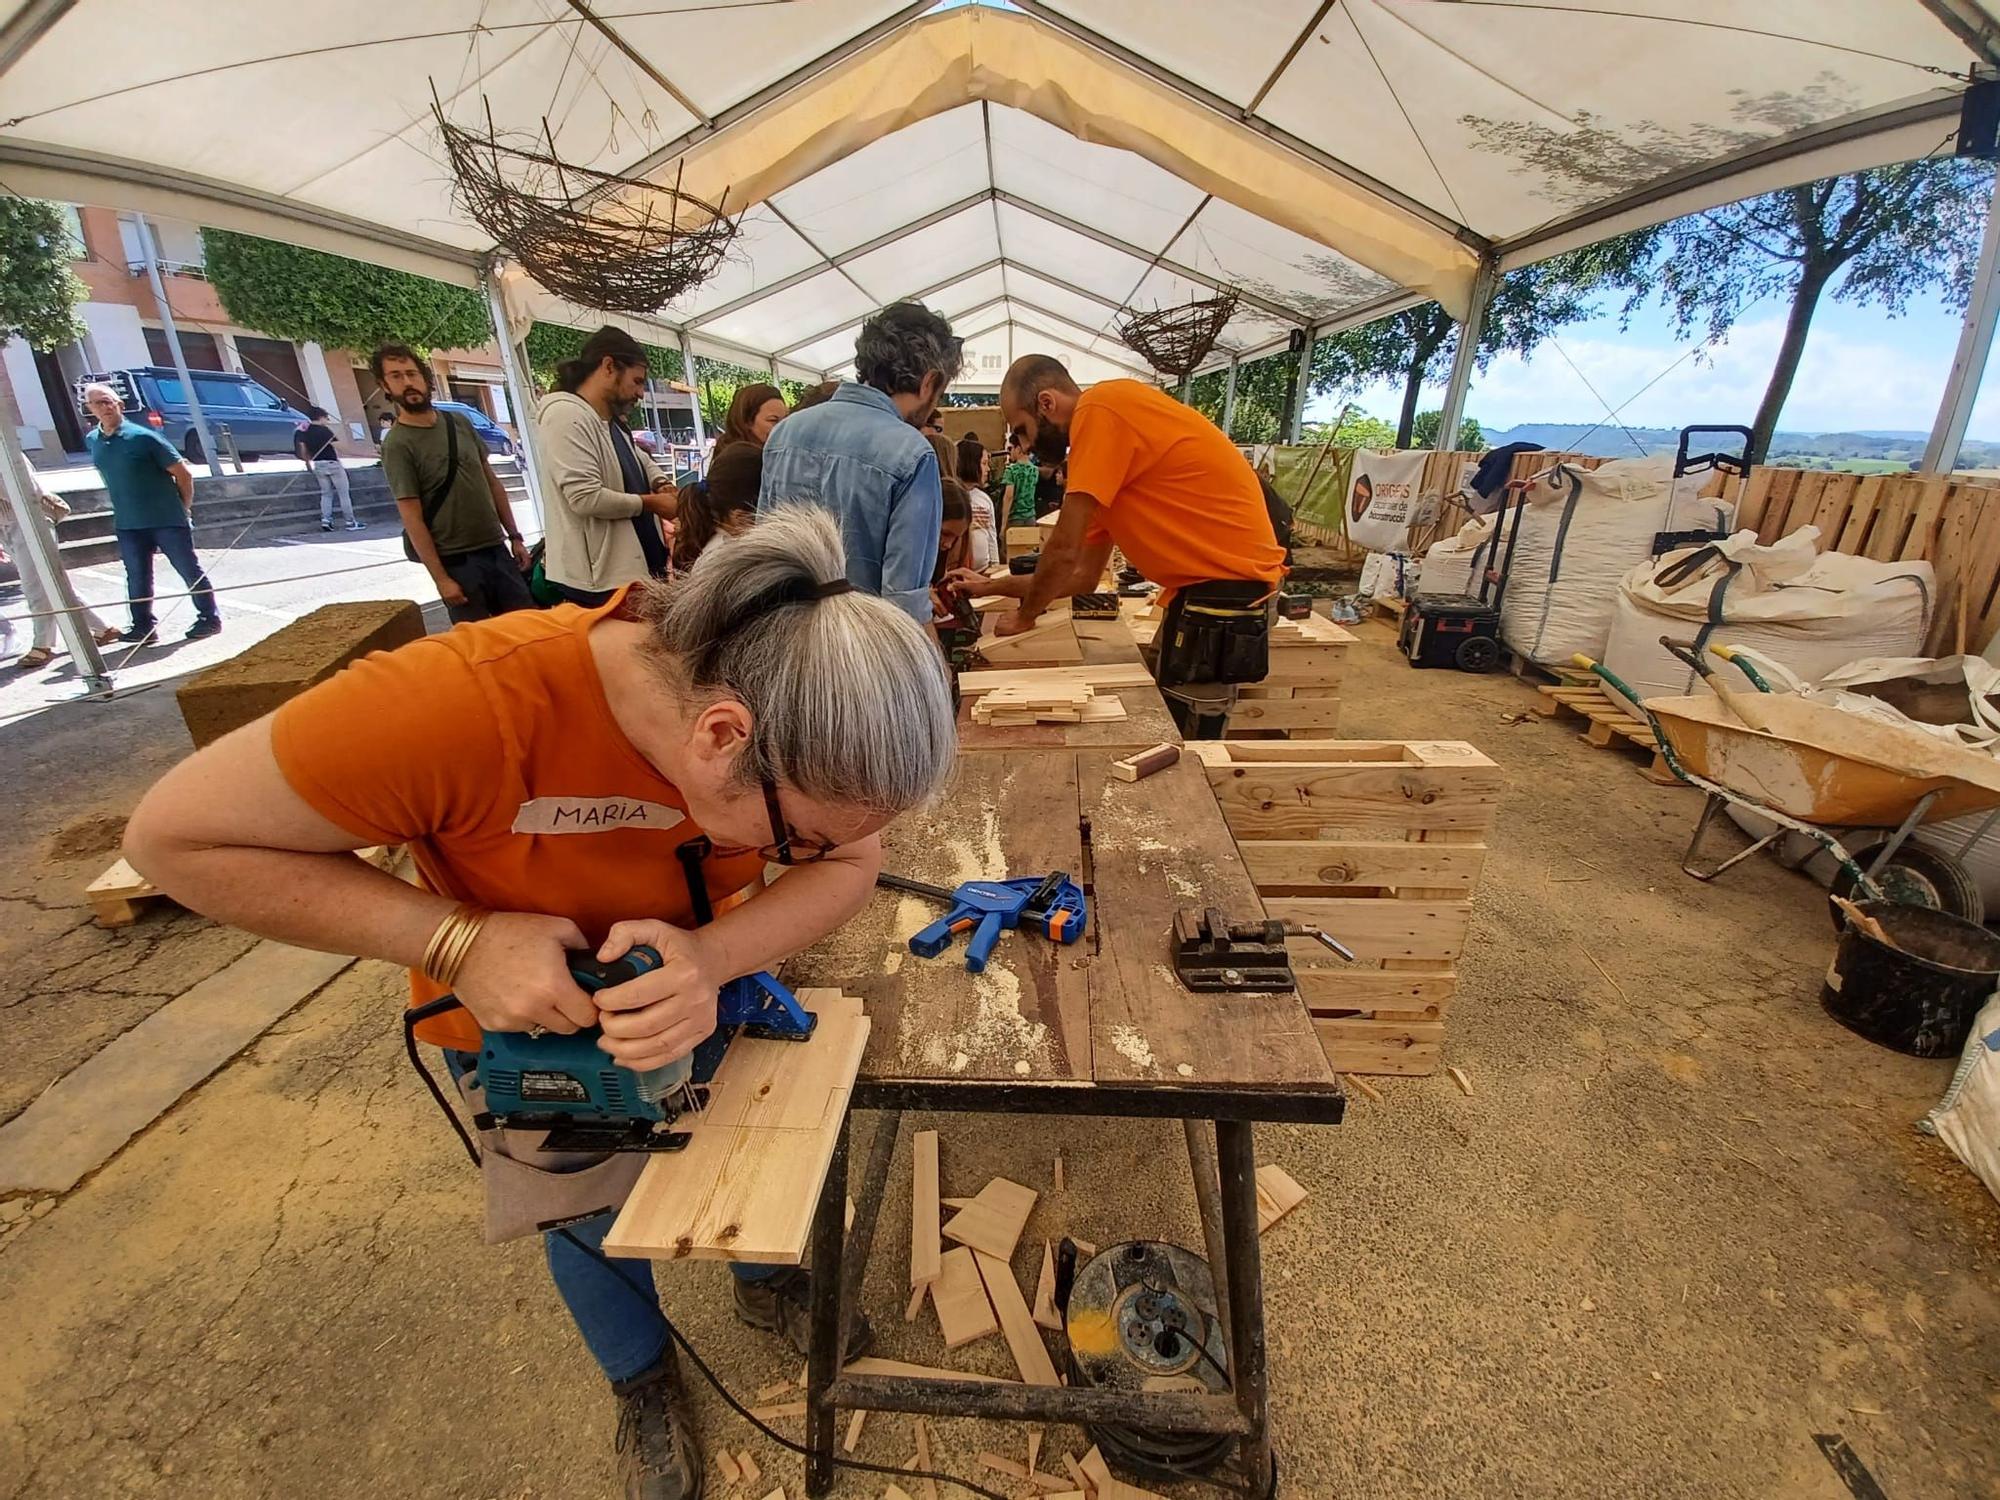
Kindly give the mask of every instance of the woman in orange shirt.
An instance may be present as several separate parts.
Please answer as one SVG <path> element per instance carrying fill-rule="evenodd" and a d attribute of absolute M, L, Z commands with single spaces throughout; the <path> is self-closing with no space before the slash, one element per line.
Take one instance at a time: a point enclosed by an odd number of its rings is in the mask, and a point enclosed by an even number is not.
<path fill-rule="evenodd" d="M 715 1029 L 718 985 L 774 964 L 839 926 L 867 901 L 880 864 L 879 829 L 941 787 L 955 755 L 954 705 L 935 644 L 904 612 L 847 586 L 839 530 L 821 511 L 779 511 L 741 536 L 719 538 L 680 580 L 632 585 L 597 610 L 568 606 L 475 622 L 359 662 L 180 764 L 150 791 L 127 827 L 131 862 L 187 907 L 282 941 L 410 966 L 413 1005 L 453 992 L 465 1007 L 427 1020 L 417 1034 L 446 1049 L 456 1075 L 472 1070 L 482 1030 L 568 1033 L 598 1025 L 603 1051 L 641 1071 L 682 1057 Z M 639 1165 L 628 1153 L 556 1173 L 495 1131 L 485 1133 L 489 1239 L 563 1220 L 567 1232 L 544 1236 L 554 1280 L 619 1399 L 618 1458 L 628 1496 L 688 1500 L 700 1493 L 701 1465 L 663 1316 L 638 1308 L 631 1284 L 594 1254 Z M 805 1345 L 808 1287 L 802 1270 L 742 1267 L 735 1282 L 738 1316 Z M 590 996 L 569 977 L 568 951 L 589 947 L 609 961 L 641 942 L 660 950 L 663 967 Z M 793 866 L 753 900 L 737 903 L 697 930 L 679 849 L 698 838 L 702 877 L 719 904 L 758 885 L 767 861 Z M 422 883 L 414 887 L 351 857 L 347 850 L 408 842 Z M 623 1262 L 630 1279 L 650 1283 L 649 1262 Z M 431 941 L 472 929 L 470 947 Z"/>

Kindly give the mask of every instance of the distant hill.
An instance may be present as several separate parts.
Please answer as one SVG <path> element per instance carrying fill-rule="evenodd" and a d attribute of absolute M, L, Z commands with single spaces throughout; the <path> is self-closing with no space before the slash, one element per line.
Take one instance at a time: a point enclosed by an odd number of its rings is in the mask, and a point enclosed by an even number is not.
<path fill-rule="evenodd" d="M 1872 430 L 1813 434 L 1781 431 L 1773 436 L 1770 461 L 1798 467 L 1855 469 L 1876 472 L 1914 468 L 1921 460 L 1929 434 L 1915 431 Z M 1503 431 L 1487 431 L 1486 442 L 1493 447 L 1513 442 L 1531 442 L 1552 450 L 1583 452 L 1606 458 L 1631 458 L 1639 455 L 1633 439 L 1649 453 L 1673 454 L 1679 440 L 1678 430 L 1578 423 L 1525 423 Z M 2000 442 L 1967 441 L 1961 455 L 1961 467 L 1988 467 L 2000 465 Z"/>

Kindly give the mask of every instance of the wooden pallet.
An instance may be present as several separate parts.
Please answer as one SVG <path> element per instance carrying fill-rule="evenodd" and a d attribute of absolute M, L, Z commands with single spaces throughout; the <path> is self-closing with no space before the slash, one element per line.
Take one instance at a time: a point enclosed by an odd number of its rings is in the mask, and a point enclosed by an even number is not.
<path fill-rule="evenodd" d="M 1399 596 L 1371 596 L 1369 603 L 1372 614 L 1378 615 L 1391 625 L 1400 628 L 1409 601 Z"/>
<path fill-rule="evenodd" d="M 93 908 L 97 924 L 108 929 L 129 925 L 137 920 L 144 907 L 155 901 L 170 901 L 169 897 L 141 875 L 125 860 L 121 858 L 86 887 L 86 899 Z M 382 869 L 388 870 L 401 854 L 402 846 L 373 846 L 355 852 L 362 858 Z"/>
<path fill-rule="evenodd" d="M 1682 785 L 1667 765 L 1651 728 L 1608 694 L 1601 685 L 1555 683 L 1542 685 L 1537 691 L 1542 695 L 1534 710 L 1543 718 L 1552 718 L 1566 710 L 1590 722 L 1580 737 L 1590 744 L 1598 746 L 1629 746 L 1646 753 L 1651 763 L 1640 768 L 1642 776 L 1659 785 Z"/>
<path fill-rule="evenodd" d="M 1472 896 L 1504 780 L 1497 765 L 1464 743 L 1332 740 L 1190 742 L 1186 750 L 1200 759 L 1268 913 L 1319 926 L 1353 948 L 1359 962 L 1345 965 L 1316 944 L 1295 939 L 1292 955 L 1301 993 L 1331 1064 L 1341 1072 L 1422 1075 L 1439 1068 L 1458 957 L 1467 936 Z"/>

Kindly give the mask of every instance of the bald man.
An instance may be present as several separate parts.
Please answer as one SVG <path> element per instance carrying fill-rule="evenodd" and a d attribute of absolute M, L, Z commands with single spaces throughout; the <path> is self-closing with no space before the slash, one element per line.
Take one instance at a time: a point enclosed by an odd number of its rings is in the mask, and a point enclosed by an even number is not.
<path fill-rule="evenodd" d="M 1096 589 L 1114 544 L 1149 579 L 1159 584 L 1165 612 L 1155 673 L 1186 733 L 1215 728 L 1233 693 L 1215 689 L 1263 678 L 1271 607 L 1285 558 L 1254 469 L 1209 419 L 1156 387 L 1132 380 L 1112 380 L 1082 392 L 1056 358 L 1033 353 L 1014 361 L 1001 385 L 1000 404 L 1012 438 L 1042 463 L 1068 463 L 1068 482 L 1057 522 L 1033 574 L 997 579 L 954 578 L 969 592 L 1002 593 L 1020 601 L 1015 612 L 995 624 L 998 636 L 1023 632 L 1055 600 Z"/>

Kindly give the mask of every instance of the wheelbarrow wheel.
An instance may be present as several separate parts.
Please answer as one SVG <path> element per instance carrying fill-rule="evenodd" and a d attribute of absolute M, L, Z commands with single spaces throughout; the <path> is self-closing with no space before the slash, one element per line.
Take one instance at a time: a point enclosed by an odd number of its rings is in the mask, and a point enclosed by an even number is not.
<path fill-rule="evenodd" d="M 1983 899 L 1977 884 L 1965 866 L 1953 856 L 1914 842 L 1905 844 L 1874 878 L 1891 902 L 1938 910 L 1978 924 L 1984 921 Z M 1833 895 L 1855 900 L 1864 900 L 1852 875 L 1843 867 L 1837 872 L 1831 888 Z M 1879 841 L 1853 854 L 1853 863 L 1868 869 L 1885 841 Z M 1829 899 L 1828 911 L 1837 930 L 1845 921 L 1839 908 Z"/>
<path fill-rule="evenodd" d="M 1497 641 L 1489 637 L 1473 636 L 1461 642 L 1456 651 L 1455 662 L 1458 669 L 1470 673 L 1484 673 L 1490 671 L 1497 663 L 1499 655 L 1499 646 Z"/>

